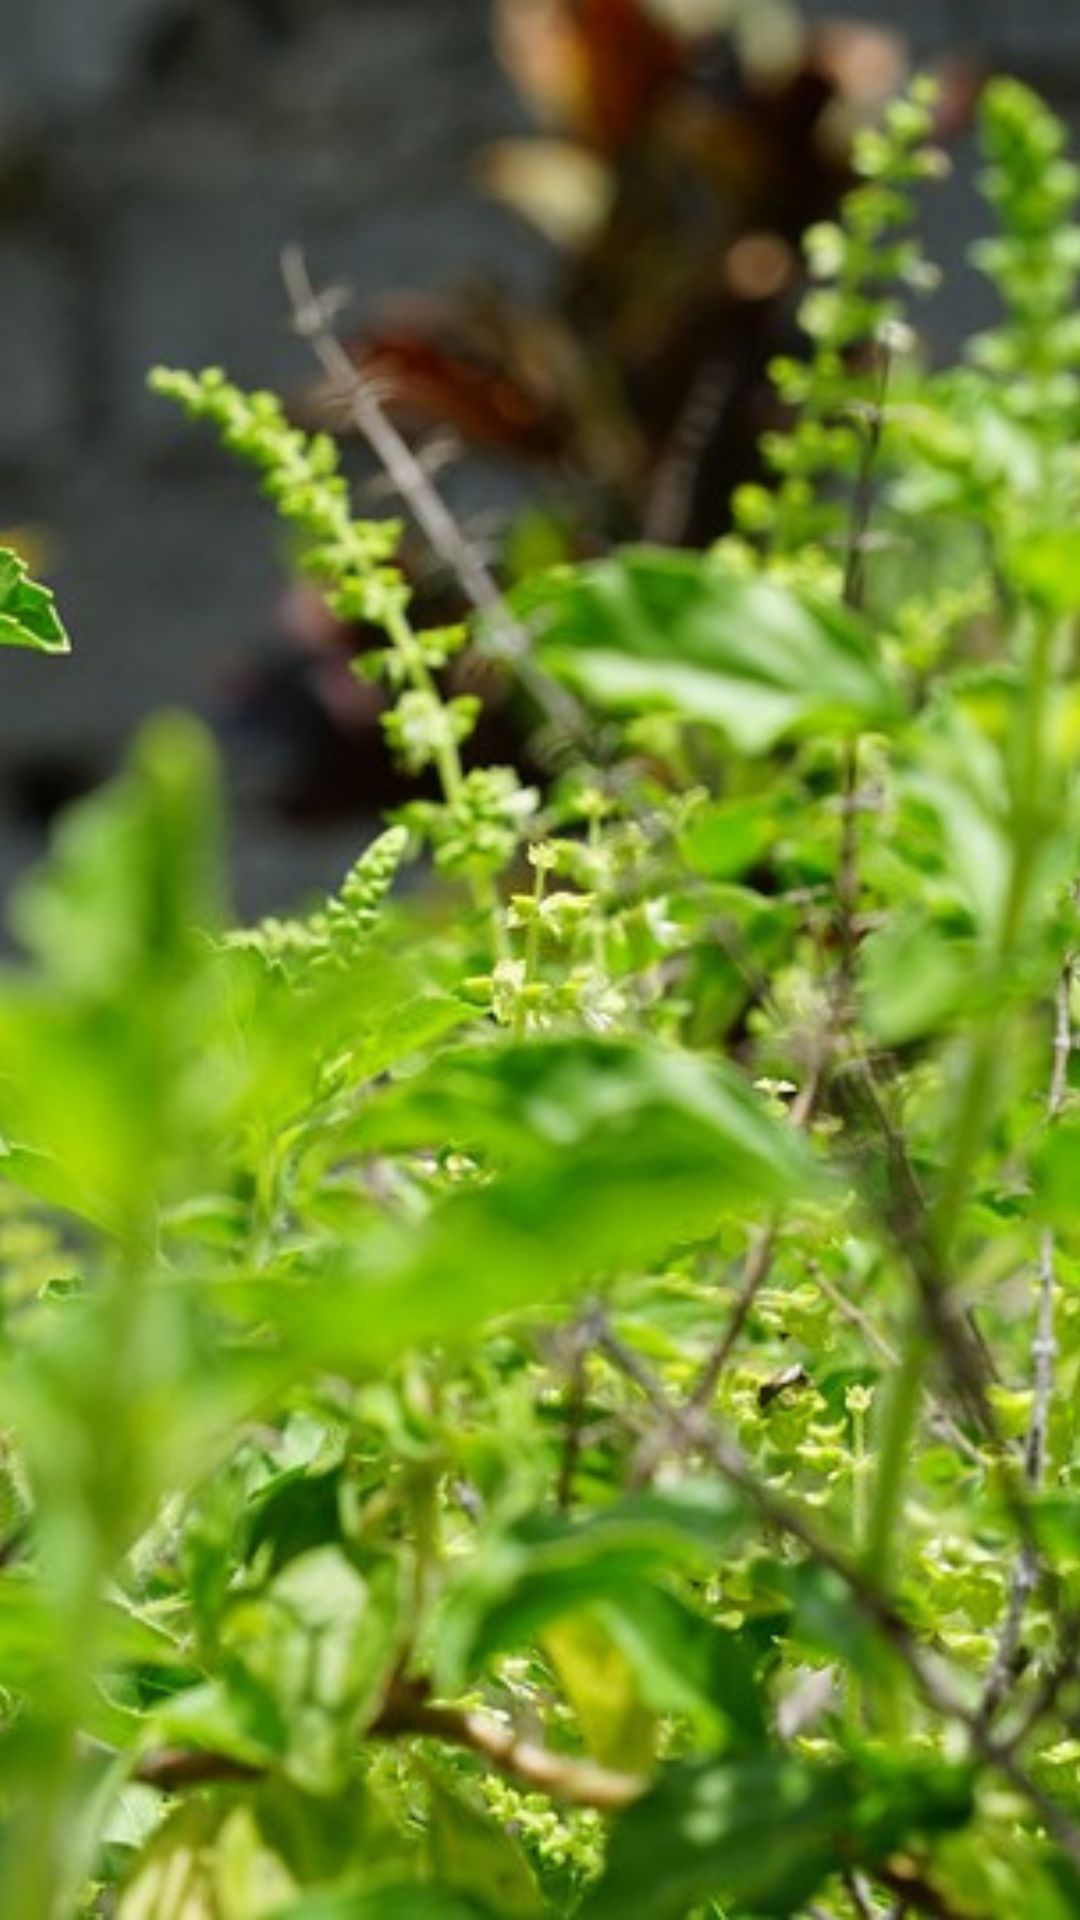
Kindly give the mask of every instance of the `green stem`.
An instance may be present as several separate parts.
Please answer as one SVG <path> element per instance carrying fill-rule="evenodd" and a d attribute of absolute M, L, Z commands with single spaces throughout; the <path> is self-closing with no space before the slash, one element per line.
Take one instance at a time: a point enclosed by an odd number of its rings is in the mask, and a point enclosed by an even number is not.
<path fill-rule="evenodd" d="M 994 949 L 998 970 L 1004 975 L 1021 935 L 1031 892 L 1033 871 L 1045 823 L 1045 723 L 1052 678 L 1054 632 L 1046 621 L 1034 628 L 1024 701 L 1018 717 L 1012 811 L 1012 852 L 1009 881 Z M 997 1009 L 981 1017 L 971 1037 L 952 1133 L 952 1145 L 930 1221 L 931 1242 L 939 1267 L 941 1286 L 948 1286 L 964 1207 L 994 1111 L 994 1093 L 1007 1017 Z M 890 1394 L 883 1431 L 868 1552 L 869 1562 L 880 1575 L 894 1553 L 908 1467 L 915 1443 L 930 1355 L 924 1332 L 916 1325 L 911 1329 Z"/>
<path fill-rule="evenodd" d="M 533 896 L 533 913 L 530 919 L 526 935 L 525 964 L 525 983 L 531 983 L 538 975 L 541 946 L 541 911 L 546 891 L 547 876 L 545 866 L 538 860 L 535 869 Z"/>
<path fill-rule="evenodd" d="M 865 1540 L 866 1565 L 871 1566 L 882 1583 L 887 1586 L 895 1551 L 898 1519 L 908 1463 L 912 1435 L 920 1409 L 928 1349 L 920 1327 L 913 1327 L 890 1383 L 878 1452 L 878 1465 Z"/>
<path fill-rule="evenodd" d="M 391 611 L 386 618 L 386 633 L 401 659 L 412 688 L 436 700 L 440 699 L 438 687 L 424 659 L 415 634 L 406 614 L 402 611 Z M 510 958 L 510 953 L 498 891 L 492 876 L 486 874 L 471 876 L 469 884 L 475 906 L 489 921 L 494 954 L 497 962 Z M 453 738 L 448 736 L 437 743 L 434 756 L 436 770 L 446 805 L 451 808 L 460 800 L 464 784 L 464 775 L 460 754 Z"/>

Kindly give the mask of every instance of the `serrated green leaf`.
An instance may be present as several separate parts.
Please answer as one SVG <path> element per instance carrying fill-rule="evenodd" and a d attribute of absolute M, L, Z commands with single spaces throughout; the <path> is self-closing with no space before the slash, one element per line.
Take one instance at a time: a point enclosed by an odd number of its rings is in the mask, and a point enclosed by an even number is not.
<path fill-rule="evenodd" d="M 516 605 L 536 630 L 539 656 L 549 670 L 602 706 L 625 712 L 674 712 L 693 724 L 716 727 L 742 752 L 760 754 L 784 738 L 812 730 L 879 729 L 891 726 L 902 716 L 902 703 L 886 676 L 871 637 L 853 613 L 763 578 L 728 569 L 718 559 L 642 548 L 585 568 L 549 576 L 516 595 Z"/>
<path fill-rule="evenodd" d="M 58 613 L 53 592 L 30 579 L 26 564 L 18 554 L 7 548 L 0 548 L 0 645 L 58 654 L 70 652 L 70 640 Z"/>
<path fill-rule="evenodd" d="M 821 1189 L 818 1168 L 805 1146 L 732 1069 L 653 1042 L 575 1037 L 461 1050 L 372 1102 L 349 1137 L 372 1148 L 442 1150 L 454 1145 L 487 1150 L 508 1168 L 490 1182 L 455 1192 L 406 1228 L 391 1225 L 370 1236 L 361 1253 L 347 1247 L 306 1269 L 294 1265 L 280 1278 L 243 1283 L 228 1293 L 241 1313 L 266 1315 L 296 1362 L 319 1355 L 333 1366 L 377 1367 L 406 1348 L 475 1338 L 477 1329 L 497 1317 L 565 1298 L 590 1277 L 648 1261 L 714 1233 L 728 1206 L 738 1210 Z"/>

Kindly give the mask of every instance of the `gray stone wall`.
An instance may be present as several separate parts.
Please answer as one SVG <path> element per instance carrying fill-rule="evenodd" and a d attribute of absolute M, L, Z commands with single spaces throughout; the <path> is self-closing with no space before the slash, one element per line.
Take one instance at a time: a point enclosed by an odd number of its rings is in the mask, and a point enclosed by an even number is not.
<path fill-rule="evenodd" d="M 248 481 L 145 390 L 145 370 L 155 362 L 227 364 L 243 381 L 294 384 L 311 369 L 287 329 L 277 260 L 284 243 L 301 239 L 320 278 L 348 281 L 362 304 L 387 287 L 431 284 L 475 265 L 521 280 L 544 270 L 541 252 L 515 223 L 471 194 L 466 174 L 475 144 L 514 125 L 514 105 L 489 53 L 485 0 L 217 0 L 195 7 L 165 0 L 2 0 L 0 92 L 0 527 L 30 523 L 44 530 L 54 582 L 78 644 L 69 662 L 7 658 L 0 693 L 0 884 L 33 853 L 41 807 L 57 789 L 112 762 L 124 737 L 145 712 L 177 701 L 213 712 L 228 674 L 272 634 L 277 590 L 276 531 Z M 262 902 L 332 878 L 356 833 L 291 833 L 253 804 L 239 807 L 241 892 Z"/>
<path fill-rule="evenodd" d="M 248 483 L 145 392 L 144 371 L 156 361 L 225 363 L 246 381 L 295 383 L 307 366 L 285 328 L 277 258 L 285 241 L 302 240 L 321 279 L 345 279 L 364 303 L 387 287 L 429 285 L 486 267 L 524 286 L 547 272 L 543 248 L 471 191 L 468 166 L 479 142 L 514 129 L 518 110 L 490 55 L 487 0 L 0 0 L 0 526 L 39 524 L 50 548 L 52 576 L 78 642 L 74 658 L 61 664 L 8 656 L 0 680 L 0 887 L 38 849 L 44 803 L 69 780 L 105 768 L 146 711 L 178 701 L 212 711 L 231 666 L 271 631 L 278 580 L 274 528 Z M 907 26 L 927 49 L 965 39 L 1056 80 L 1080 70 L 1080 0 L 833 1 L 817 11 L 883 18 Z M 333 878 L 355 831 L 292 832 L 241 803 L 236 840 L 244 903 L 276 901 Z M 950 251 L 970 212 L 963 178 L 935 215 Z"/>

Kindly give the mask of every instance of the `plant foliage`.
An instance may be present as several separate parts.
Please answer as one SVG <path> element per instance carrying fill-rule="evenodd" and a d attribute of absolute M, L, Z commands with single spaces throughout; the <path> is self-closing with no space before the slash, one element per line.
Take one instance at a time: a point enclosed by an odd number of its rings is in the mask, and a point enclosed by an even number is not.
<path fill-rule="evenodd" d="M 1067 1920 L 1080 1906 L 1080 1508 L 1076 1496 L 1080 1138 L 1075 1089 L 1080 410 L 1078 181 L 1055 120 L 1020 85 L 990 86 L 981 125 L 995 235 L 977 255 L 1001 296 L 1001 320 L 949 371 L 925 368 L 903 302 L 930 282 L 914 233 L 915 190 L 939 170 L 923 87 L 864 139 L 844 223 L 811 234 L 810 362 L 776 371 L 799 423 L 766 449 L 777 484 L 741 496 L 738 531 L 701 556 L 643 548 L 525 582 L 516 601 L 541 669 L 604 723 L 544 795 L 506 766 L 462 770 L 476 702 L 442 693 L 440 672 L 466 636 L 416 626 L 392 526 L 355 519 L 334 446 L 215 373 L 154 380 L 256 470 L 335 610 L 382 627 L 389 748 L 439 787 L 393 820 L 332 898 L 307 916 L 236 932 L 224 911 L 213 756 L 192 722 L 167 718 L 145 733 L 122 780 L 72 814 L 12 913 L 25 958 L 0 978 L 0 1408 L 0 1911 L 23 1920 L 501 1920 L 505 1916 L 711 1920 L 901 1914 Z M 5 605 L 27 644 L 61 644 L 51 606 L 11 562 Z M 391 894 L 396 874 L 426 851 L 425 883 Z"/>

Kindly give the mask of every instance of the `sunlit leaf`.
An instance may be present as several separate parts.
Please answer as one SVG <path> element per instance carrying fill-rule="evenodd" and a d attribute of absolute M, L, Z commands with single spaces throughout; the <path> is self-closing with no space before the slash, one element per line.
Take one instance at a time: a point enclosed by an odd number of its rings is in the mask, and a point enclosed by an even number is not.
<path fill-rule="evenodd" d="M 576 1523 L 536 1514 L 490 1539 L 451 1584 L 442 1608 L 439 1657 L 442 1680 L 449 1691 L 459 1691 L 493 1652 L 522 1644 L 552 1621 L 599 1600 L 618 1603 L 627 1588 L 680 1565 L 706 1570 L 717 1565 L 741 1530 L 745 1517 L 739 1499 L 718 1482 L 690 1482 L 666 1492 L 627 1498 Z"/>
<path fill-rule="evenodd" d="M 644 549 L 576 571 L 549 576 L 518 595 L 520 610 L 536 631 L 541 658 L 549 669 L 601 706 L 624 712 L 667 710 L 694 724 L 716 727 L 744 753 L 760 753 L 784 738 L 814 729 L 882 728 L 895 724 L 903 709 L 866 631 L 853 614 L 765 579 L 729 571 L 711 559 Z"/>
<path fill-rule="evenodd" d="M 49 590 L 30 579 L 25 561 L 10 548 L 0 547 L 0 645 L 61 654 L 70 652 L 70 641 L 56 608 L 54 596 Z"/>

